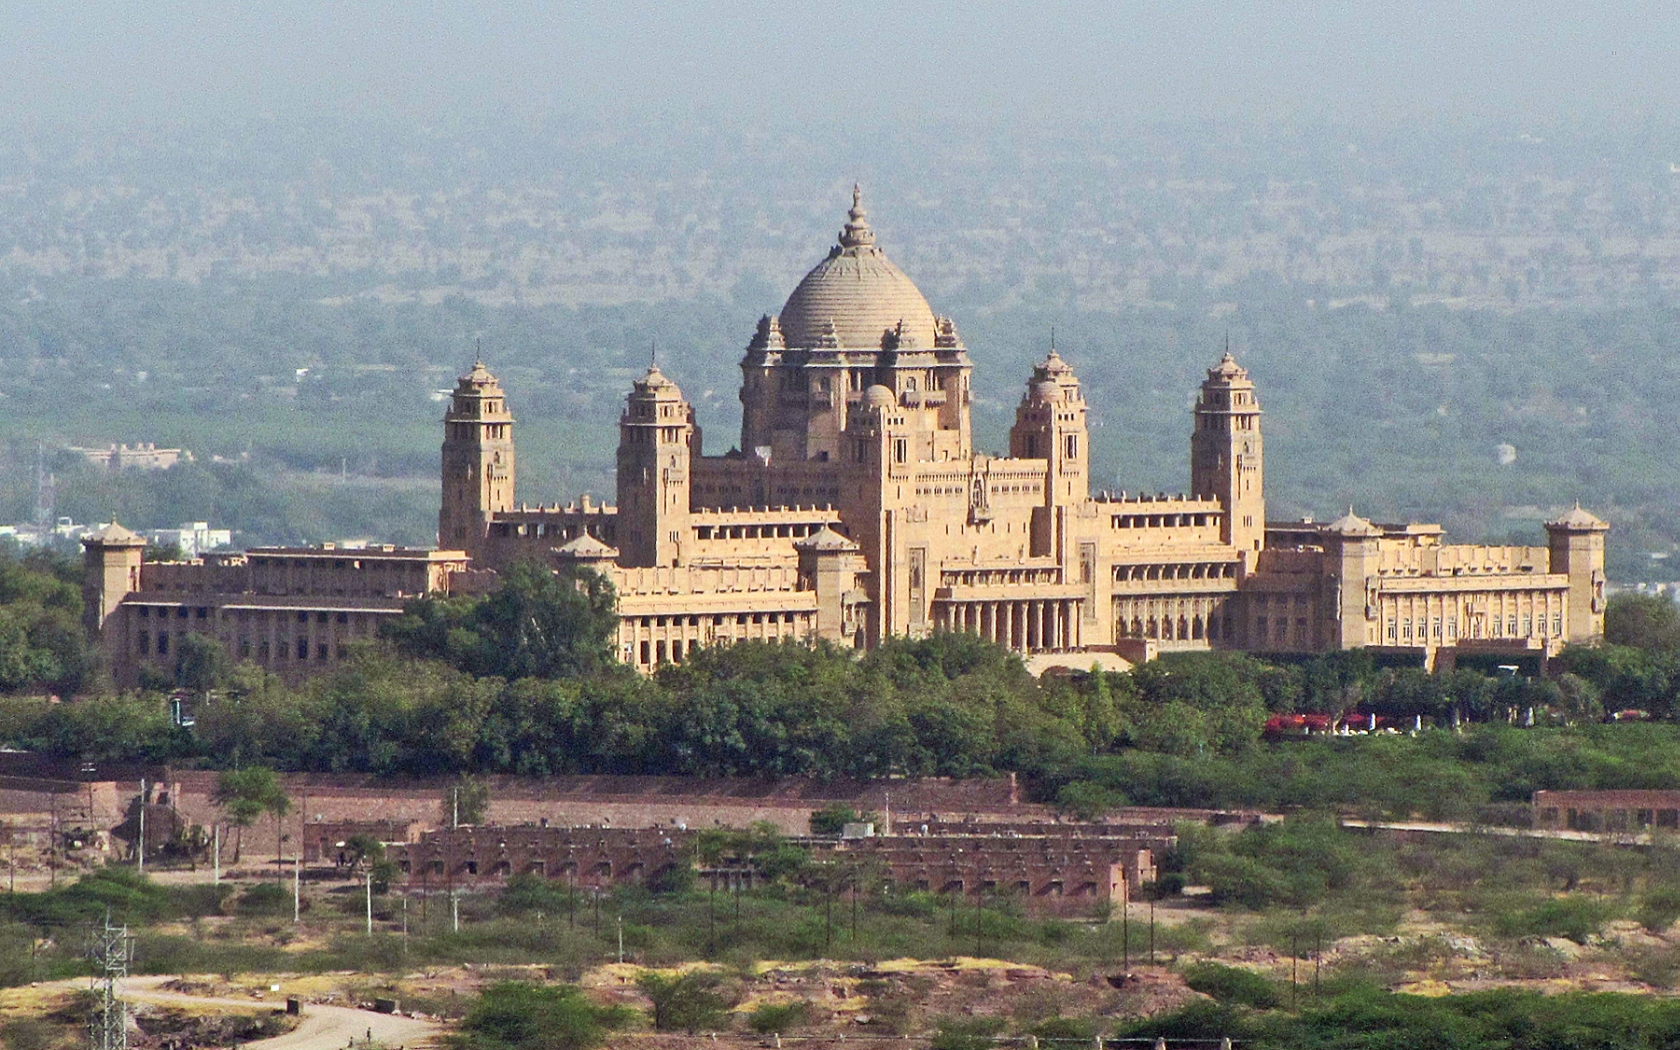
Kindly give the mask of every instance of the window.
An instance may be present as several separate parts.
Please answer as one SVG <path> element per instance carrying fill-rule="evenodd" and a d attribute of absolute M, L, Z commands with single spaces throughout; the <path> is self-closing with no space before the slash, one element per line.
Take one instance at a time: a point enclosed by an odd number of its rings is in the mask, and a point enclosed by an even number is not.
<path fill-rule="evenodd" d="M 1065 458 L 1071 460 L 1078 459 L 1078 436 L 1069 434 L 1065 436 Z"/>
<path fill-rule="evenodd" d="M 308 646 L 308 641 L 306 637 L 300 637 L 296 639 L 296 655 L 299 660 L 307 660 L 309 651 Z"/>
<path fill-rule="evenodd" d="M 1514 637 L 1517 636 L 1517 617 L 1513 614 L 1508 618 L 1509 634 Z"/>
<path fill-rule="evenodd" d="M 140 631 L 138 634 L 138 652 L 142 655 L 149 655 L 150 647 L 150 637 L 148 631 Z"/>
<path fill-rule="evenodd" d="M 1432 620 L 1432 631 L 1433 637 L 1437 640 L 1441 640 L 1443 636 L 1443 626 L 1441 618 L 1437 617 Z"/>
<path fill-rule="evenodd" d="M 1559 636 L 1563 635 L 1561 613 L 1557 613 L 1553 615 L 1552 624 L 1552 634 Z"/>
<path fill-rule="evenodd" d="M 894 456 L 895 462 L 902 463 L 907 462 L 908 454 L 908 443 L 906 439 L 900 438 L 894 440 Z"/>
<path fill-rule="evenodd" d="M 157 635 L 157 652 L 160 656 L 169 654 L 169 636 L 167 632 L 161 631 Z"/>
<path fill-rule="evenodd" d="M 1389 620 L 1386 627 L 1387 638 L 1390 644 L 1396 643 L 1397 637 L 1397 623 L 1393 620 Z"/>
<path fill-rule="evenodd" d="M 1408 642 L 1412 640 L 1412 627 L 1411 620 L 1408 618 L 1401 621 L 1401 636 L 1402 640 Z"/>

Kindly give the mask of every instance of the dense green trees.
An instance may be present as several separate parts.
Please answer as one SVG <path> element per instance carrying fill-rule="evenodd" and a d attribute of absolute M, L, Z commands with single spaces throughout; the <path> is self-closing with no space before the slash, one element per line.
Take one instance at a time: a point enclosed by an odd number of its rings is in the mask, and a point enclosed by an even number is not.
<path fill-rule="evenodd" d="M 81 625 L 82 602 L 79 565 L 43 552 L 35 552 L 20 558 L 0 557 L 0 692 L 51 692 L 70 695 L 87 685 L 95 665 Z"/>
<path fill-rule="evenodd" d="M 614 658 L 612 643 L 617 622 L 613 587 L 607 579 L 587 569 L 552 571 L 536 563 L 517 563 L 503 571 L 499 586 L 491 595 L 421 599 L 385 632 L 402 650 L 416 656 L 442 660 L 479 676 L 559 678 L 590 674 L 607 667 Z"/>

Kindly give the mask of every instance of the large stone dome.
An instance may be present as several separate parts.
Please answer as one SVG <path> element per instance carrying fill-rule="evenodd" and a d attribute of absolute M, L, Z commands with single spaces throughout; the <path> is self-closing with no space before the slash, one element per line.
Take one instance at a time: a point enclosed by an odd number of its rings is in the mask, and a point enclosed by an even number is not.
<path fill-rule="evenodd" d="M 806 349 L 837 344 L 848 349 L 880 350 L 884 333 L 901 325 L 899 346 L 929 348 L 935 345 L 936 319 L 930 305 L 914 283 L 875 244 L 858 189 L 854 186 L 853 205 L 837 246 L 797 286 L 780 312 L 779 325 L 789 347 Z"/>

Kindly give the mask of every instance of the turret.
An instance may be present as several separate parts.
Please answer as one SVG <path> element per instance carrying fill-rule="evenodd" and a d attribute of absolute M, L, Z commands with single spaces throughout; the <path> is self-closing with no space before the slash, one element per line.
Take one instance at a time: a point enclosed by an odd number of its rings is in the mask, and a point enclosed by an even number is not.
<path fill-rule="evenodd" d="M 1047 460 L 1047 474 L 1044 496 L 1046 507 L 1084 502 L 1089 496 L 1087 407 L 1074 372 L 1053 348 L 1044 361 L 1035 368 L 1017 410 L 1016 421 L 1010 432 L 1010 455 L 1015 458 Z"/>
<path fill-rule="evenodd" d="M 1577 504 L 1559 519 L 1545 523 L 1549 541 L 1549 572 L 1568 576 L 1568 601 L 1565 640 L 1570 643 L 1590 643 L 1602 639 L 1604 628 L 1605 590 L 1605 539 L 1609 525 Z"/>
<path fill-rule="evenodd" d="M 676 385 L 653 364 L 644 376 L 634 382 L 620 422 L 620 443 L 617 455 L 618 541 L 623 566 L 680 566 L 690 532 L 690 461 L 701 452 L 692 410 Z"/>
<path fill-rule="evenodd" d="M 438 541 L 441 548 L 465 550 L 475 558 L 480 558 L 492 515 L 513 508 L 515 483 L 514 445 L 511 431 L 513 423 L 500 382 L 478 361 L 469 373 L 459 378 L 444 420 L 445 434 L 442 450 L 442 499 L 440 508 Z"/>
<path fill-rule="evenodd" d="M 1263 492 L 1263 452 L 1259 403 L 1248 374 L 1227 351 L 1202 385 L 1195 411 L 1192 439 L 1191 487 L 1194 498 L 1217 500 L 1224 506 L 1220 539 L 1242 550 L 1261 550 L 1265 533 L 1265 508 Z"/>
<path fill-rule="evenodd" d="M 89 636 L 97 639 L 107 619 L 128 594 L 139 590 L 142 558 L 147 542 L 142 538 L 114 521 L 81 541 L 84 549 L 83 596 L 83 622 Z"/>
<path fill-rule="evenodd" d="M 1379 644 L 1379 624 L 1378 589 L 1382 529 L 1359 515 L 1350 507 L 1346 515 L 1322 527 L 1323 542 L 1335 582 L 1334 597 L 1327 610 L 1334 620 L 1330 628 L 1338 649 L 1347 649 Z M 1247 645 L 1255 649 L 1267 648 L 1268 638 L 1256 637 L 1252 631 Z"/>

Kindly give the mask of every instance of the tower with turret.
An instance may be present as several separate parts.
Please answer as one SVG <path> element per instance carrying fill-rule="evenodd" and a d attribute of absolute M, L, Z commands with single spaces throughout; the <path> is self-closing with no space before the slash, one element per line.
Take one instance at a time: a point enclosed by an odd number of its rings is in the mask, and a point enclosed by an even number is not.
<path fill-rule="evenodd" d="M 464 550 L 476 558 L 481 557 L 491 516 L 514 506 L 515 457 L 512 427 L 514 421 L 499 382 L 479 361 L 469 373 L 459 378 L 444 420 L 445 435 L 442 447 L 442 491 L 438 539 L 441 548 Z"/>
<path fill-rule="evenodd" d="M 84 551 L 84 570 L 82 579 L 84 626 L 90 637 L 100 637 L 106 621 L 127 595 L 139 590 L 145 539 L 114 521 L 81 541 Z"/>
<path fill-rule="evenodd" d="M 700 453 L 692 408 L 676 385 L 653 364 L 631 387 L 620 423 L 620 442 L 617 455 L 618 544 L 621 565 L 637 567 L 682 565 L 690 529 L 690 492 L 692 459 Z"/>
<path fill-rule="evenodd" d="M 1243 551 L 1258 551 L 1263 548 L 1266 522 L 1263 488 L 1263 449 L 1261 433 L 1261 411 L 1252 381 L 1227 350 L 1217 365 L 1208 371 L 1194 413 L 1194 426 L 1191 442 L 1191 494 L 1194 498 L 1217 500 L 1222 504 L 1221 540 Z"/>
<path fill-rule="evenodd" d="M 1568 613 L 1565 641 L 1576 644 L 1600 641 L 1604 633 L 1605 589 L 1605 540 L 1609 525 L 1577 504 L 1557 520 L 1545 523 L 1549 544 L 1549 568 L 1551 573 L 1566 576 L 1568 580 Z"/>

